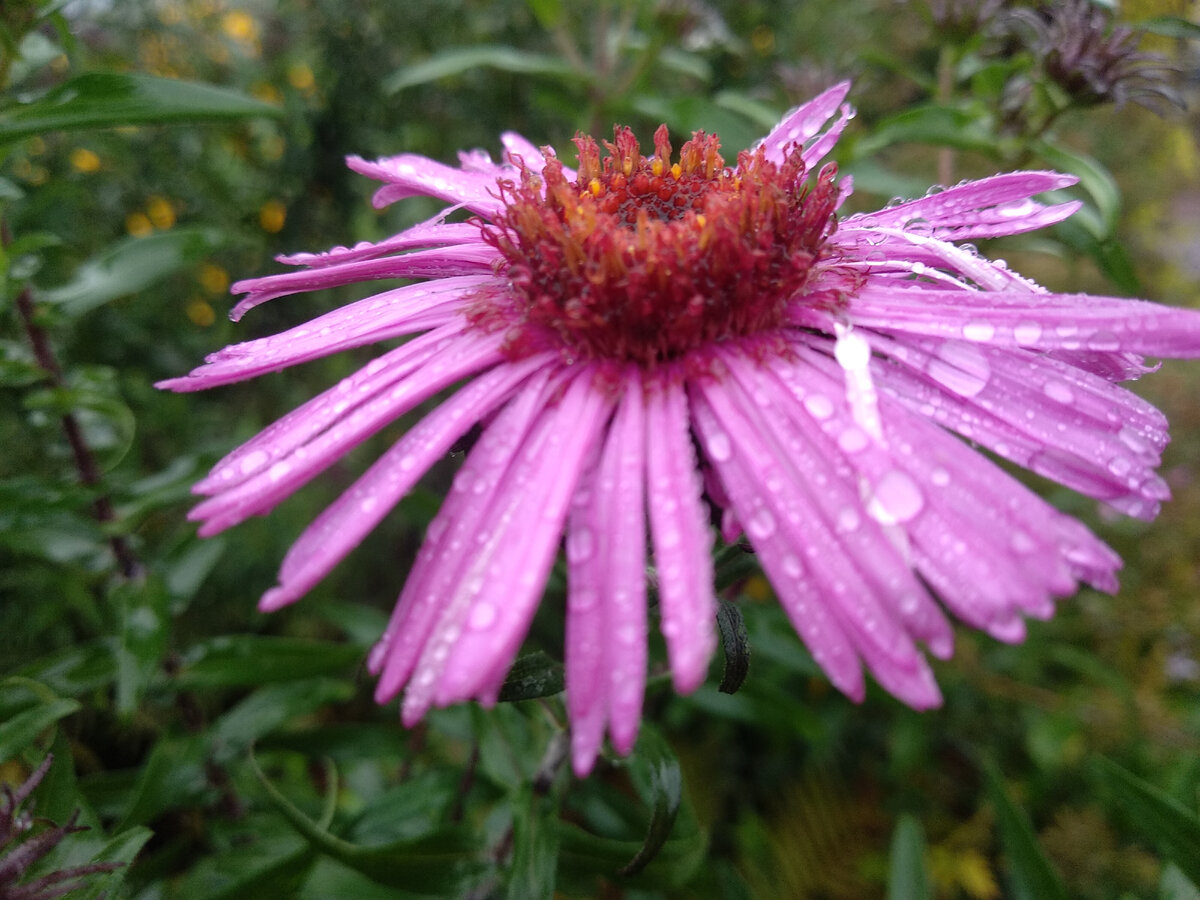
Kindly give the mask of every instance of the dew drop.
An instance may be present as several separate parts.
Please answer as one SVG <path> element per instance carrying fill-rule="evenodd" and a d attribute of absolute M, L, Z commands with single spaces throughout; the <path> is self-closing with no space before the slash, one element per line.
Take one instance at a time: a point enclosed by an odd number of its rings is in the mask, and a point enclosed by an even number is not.
<path fill-rule="evenodd" d="M 842 533 L 847 533 L 855 531 L 859 527 L 861 520 L 858 511 L 852 507 L 845 507 L 839 511 L 837 518 L 837 530 Z"/>
<path fill-rule="evenodd" d="M 803 565 L 796 556 L 788 554 L 782 559 L 782 566 L 785 574 L 790 578 L 797 579 L 801 577 L 803 573 Z"/>
<path fill-rule="evenodd" d="M 827 419 L 833 412 L 833 405 L 830 399 L 823 395 L 815 394 L 808 397 L 803 401 L 806 409 L 813 418 L 820 420 Z"/>
<path fill-rule="evenodd" d="M 866 448 L 869 443 L 869 439 L 865 432 L 858 428 L 851 426 L 843 431 L 838 437 L 838 446 L 846 453 L 856 453 Z"/>
<path fill-rule="evenodd" d="M 1061 381 L 1055 380 L 1050 380 L 1045 383 L 1043 387 L 1043 391 L 1047 397 L 1057 402 L 1065 405 L 1073 403 L 1075 398 L 1074 393 L 1069 385 Z"/>
<path fill-rule="evenodd" d="M 929 362 L 927 369 L 929 376 L 942 385 L 955 393 L 965 397 L 971 397 L 980 393 L 988 383 L 991 375 L 990 365 L 981 351 L 973 345 L 954 342 L 946 342 L 939 348 L 936 357 Z"/>
<path fill-rule="evenodd" d="M 1040 338 L 1042 334 L 1042 328 L 1037 322 L 1027 321 L 1018 324 L 1014 329 L 1014 338 L 1019 345 L 1028 346 L 1036 343 Z"/>
<path fill-rule="evenodd" d="M 274 464 L 268 471 L 268 477 L 273 481 L 278 481 L 284 478 L 290 473 L 292 468 L 290 464 L 283 461 Z"/>
<path fill-rule="evenodd" d="M 939 467 L 933 470 L 930 475 L 930 480 L 935 486 L 944 487 L 950 483 L 951 477 L 947 470 Z"/>
<path fill-rule="evenodd" d="M 729 437 L 723 432 L 717 431 L 710 434 L 706 437 L 705 445 L 708 453 L 714 461 L 721 462 L 728 461 L 732 455 L 732 449 Z"/>
<path fill-rule="evenodd" d="M 1122 456 L 1115 456 L 1108 461 L 1108 468 L 1111 473 L 1118 477 L 1123 477 L 1131 471 L 1133 466 L 1132 462 L 1126 457 Z"/>
<path fill-rule="evenodd" d="M 365 514 L 369 514 L 377 506 L 378 500 L 375 496 L 368 496 L 361 501 L 360 506 L 360 511 Z"/>
<path fill-rule="evenodd" d="M 991 323 L 980 320 L 969 322 L 963 326 L 962 332 L 965 339 L 974 342 L 986 342 L 991 340 L 995 334 L 995 328 Z"/>
<path fill-rule="evenodd" d="M 241 462 L 240 467 L 242 475 L 248 475 L 260 468 L 268 460 L 268 455 L 265 451 L 257 450 L 247 455 Z"/>
<path fill-rule="evenodd" d="M 467 623 L 469 627 L 476 630 L 480 630 L 488 628 L 496 620 L 496 610 L 493 604 L 489 603 L 480 603 L 475 605 L 472 609 Z"/>
<path fill-rule="evenodd" d="M 902 523 L 911 520 L 920 512 L 924 505 L 924 499 L 918 486 L 909 475 L 897 468 L 886 473 L 875 487 L 872 509 L 872 515 L 884 524 Z"/>
<path fill-rule="evenodd" d="M 775 518 L 767 508 L 761 506 L 751 517 L 747 523 L 747 531 L 751 538 L 762 540 L 770 537 L 776 530 Z"/>
<path fill-rule="evenodd" d="M 586 527 L 580 527 L 571 530 L 568 534 L 566 542 L 566 552 L 568 560 L 573 563 L 582 563 L 591 559 L 595 551 L 595 541 L 591 530 Z"/>

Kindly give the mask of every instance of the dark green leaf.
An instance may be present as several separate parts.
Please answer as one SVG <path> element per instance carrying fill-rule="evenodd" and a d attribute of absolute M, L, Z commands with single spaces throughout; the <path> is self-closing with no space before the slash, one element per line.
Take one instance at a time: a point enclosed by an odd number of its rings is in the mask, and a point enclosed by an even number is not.
<path fill-rule="evenodd" d="M 283 110 L 229 89 L 204 84 L 139 74 L 113 73 L 89 73 L 70 79 L 36 100 L 0 111 L 0 144 L 56 130 L 111 127 L 148 124 L 159 125 L 186 122 L 237 120 L 252 117 L 281 115 Z"/>
<path fill-rule="evenodd" d="M 925 841 L 919 822 L 912 815 L 903 815 L 899 820 L 893 834 L 890 853 L 887 900 L 933 900 L 925 858 Z"/>
<path fill-rule="evenodd" d="M 1173 38 L 1200 40 L 1200 24 L 1178 16 L 1159 16 L 1136 23 L 1138 30 Z"/>
<path fill-rule="evenodd" d="M 1023 900 L 1066 900 L 1066 892 L 1058 875 L 1052 867 L 1038 841 L 1032 825 L 1024 811 L 1014 804 L 1007 794 L 1001 774 L 989 766 L 986 771 L 989 792 L 995 811 L 997 828 L 1006 857 L 1011 897 Z"/>
<path fill-rule="evenodd" d="M 1121 206 L 1120 190 L 1111 173 L 1098 161 L 1088 155 L 1047 142 L 1039 142 L 1035 148 L 1037 153 L 1058 170 L 1078 177 L 1083 188 L 1091 198 L 1100 215 L 1103 229 L 1097 236 L 1100 240 L 1111 236 L 1117 224 Z"/>
<path fill-rule="evenodd" d="M 205 259 L 226 240 L 224 235 L 215 228 L 175 228 L 140 238 L 127 238 L 111 246 L 78 268 L 73 279 L 63 286 L 39 292 L 40 299 L 56 305 L 69 315 L 78 316 L 114 299 L 137 293 L 168 276 Z"/>
<path fill-rule="evenodd" d="M 39 704 L 23 711 L 0 723 L 0 762 L 15 757 L 19 752 L 33 743 L 41 733 L 61 719 L 79 710 L 82 706 L 78 701 L 67 699 L 54 699 Z"/>
<path fill-rule="evenodd" d="M 736 604 L 721 599 L 718 609 L 717 618 L 725 659 L 725 667 L 718 690 L 723 693 L 734 694 L 740 688 L 748 673 L 750 661 L 750 648 L 748 634 L 741 610 Z"/>
<path fill-rule="evenodd" d="M 560 837 L 558 827 L 559 807 L 555 792 L 541 793 L 527 786 L 513 798 L 513 857 L 510 869 L 506 896 L 514 900 L 532 900 L 554 897 Z"/>
<path fill-rule="evenodd" d="M 644 727 L 630 762 L 630 769 L 636 783 L 640 781 L 652 807 L 652 817 L 645 841 L 634 857 L 620 871 L 620 875 L 631 876 L 641 872 L 661 849 L 670 835 L 680 808 L 682 797 L 682 774 L 678 760 L 665 740 L 652 729 Z"/>
<path fill-rule="evenodd" d="M 909 109 L 881 121 L 869 136 L 858 141 L 854 148 L 855 157 L 870 156 L 893 144 L 913 142 L 966 150 L 973 150 L 993 155 L 997 152 L 999 143 L 987 120 L 980 112 L 945 106 L 930 105 Z"/>
<path fill-rule="evenodd" d="M 256 740 L 280 728 L 293 719 L 313 712 L 328 703 L 346 700 L 354 692 L 350 683 L 328 679 L 306 679 L 289 681 L 261 688 L 243 700 L 222 716 L 210 730 L 216 761 L 226 761 L 240 754 Z"/>
<path fill-rule="evenodd" d="M 1200 816 L 1156 787 L 1146 782 L 1109 760 L 1101 759 L 1100 764 L 1104 777 L 1103 783 L 1118 805 L 1126 812 L 1133 827 L 1147 840 L 1160 848 L 1164 856 L 1180 868 L 1191 881 L 1200 885 Z"/>
<path fill-rule="evenodd" d="M 122 829 L 151 822 L 164 812 L 197 800 L 211 789 L 205 772 L 206 750 L 204 739 L 199 735 L 181 739 L 163 739 L 156 744 L 140 770 L 119 825 Z"/>
<path fill-rule="evenodd" d="M 465 888 L 478 880 L 489 866 L 481 857 L 482 848 L 472 832 L 463 827 L 448 827 L 438 833 L 415 840 L 404 840 L 379 845 L 361 846 L 340 839 L 310 819 L 287 799 L 265 776 L 251 753 L 250 762 L 252 769 L 274 806 L 314 848 L 379 883 L 417 893 L 462 894 Z"/>
<path fill-rule="evenodd" d="M 564 666 L 542 651 L 534 651 L 517 659 L 506 678 L 499 695 L 499 700 L 506 702 L 526 700 L 555 695 L 564 691 Z"/>
<path fill-rule="evenodd" d="M 120 620 L 116 658 L 117 674 L 116 696 L 118 712 L 123 716 L 130 716 L 137 707 L 143 693 L 153 677 L 159 672 L 162 659 L 165 653 L 170 624 L 167 592 L 160 578 L 152 577 L 143 581 L 123 582 L 110 594 L 109 600 L 119 612 Z"/>
<path fill-rule="evenodd" d="M 296 638 L 250 635 L 232 635 L 213 638 L 196 645 L 187 652 L 182 669 L 175 678 L 175 685 L 181 689 L 245 686 L 347 672 L 361 659 L 362 653 L 358 648 L 345 644 Z"/>
<path fill-rule="evenodd" d="M 580 73 L 567 63 L 555 57 L 531 52 L 508 46 L 481 45 L 469 47 L 444 49 L 422 62 L 402 68 L 383 80 L 382 89 L 385 94 L 392 94 L 410 87 L 461 74 L 477 68 L 492 68 L 513 74 L 538 75 L 556 78 L 581 78 Z"/>

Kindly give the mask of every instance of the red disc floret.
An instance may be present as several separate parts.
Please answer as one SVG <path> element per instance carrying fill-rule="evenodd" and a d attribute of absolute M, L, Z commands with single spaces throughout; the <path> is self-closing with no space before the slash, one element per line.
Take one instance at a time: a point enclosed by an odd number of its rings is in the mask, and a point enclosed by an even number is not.
<path fill-rule="evenodd" d="M 836 223 L 835 167 L 827 166 L 810 186 L 799 146 L 789 149 L 781 165 L 767 159 L 762 149 L 740 153 L 736 169 L 725 166 L 716 136 L 698 132 L 682 146 L 679 161 L 673 164 L 666 126 L 658 127 L 654 155 L 646 158 L 629 128 L 618 127 L 604 157 L 593 137 L 576 136 L 580 169 L 572 181 L 551 153 L 540 176 L 523 167 L 520 180 L 499 183 L 505 210 L 495 223 L 482 225 L 484 238 L 502 254 L 510 290 L 478 299 L 469 314 L 480 328 L 509 328 L 507 347 L 516 356 L 558 345 L 568 358 L 624 360 L 652 367 L 711 343 L 783 328 L 786 308 L 804 289 Z"/>

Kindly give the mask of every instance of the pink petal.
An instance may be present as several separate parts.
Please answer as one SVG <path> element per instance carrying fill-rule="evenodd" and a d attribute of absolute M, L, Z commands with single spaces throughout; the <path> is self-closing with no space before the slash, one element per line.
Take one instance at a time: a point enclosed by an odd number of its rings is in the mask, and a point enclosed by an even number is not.
<path fill-rule="evenodd" d="M 978 239 L 1031 231 L 1062 221 L 1076 211 L 1082 204 L 1075 202 L 1046 206 L 1030 199 L 1038 194 L 1076 184 L 1077 178 L 1052 172 L 1020 171 L 967 182 L 934 194 L 871 213 L 852 216 L 839 223 L 839 229 L 843 234 L 857 230 L 889 227 L 915 230 L 919 227 L 926 233 L 943 240 Z"/>
<path fill-rule="evenodd" d="M 159 382 L 156 387 L 183 392 L 199 390 L 236 382 L 332 354 L 339 351 L 438 327 L 452 321 L 466 299 L 477 290 L 495 285 L 495 277 L 471 276 L 410 285 L 341 307 L 302 325 L 274 335 L 229 346 L 207 357 L 205 364 L 183 377 Z"/>
<path fill-rule="evenodd" d="M 479 340 L 462 339 L 453 351 L 432 355 L 434 362 L 408 376 L 396 379 L 397 383 L 353 409 L 331 428 L 278 457 L 247 480 L 204 501 L 191 511 L 188 518 L 204 521 L 199 533 L 205 536 L 217 533 L 253 515 L 263 514 L 367 438 L 446 387 L 499 361 L 499 335 Z M 242 459 L 243 466 L 267 457 L 265 450 Z"/>
<path fill-rule="evenodd" d="M 684 694 L 693 690 L 703 681 L 716 644 L 715 623 L 716 607 L 710 549 L 712 540 L 701 498 L 701 486 L 690 436 L 686 397 L 677 372 L 664 370 L 647 387 L 646 412 L 646 447 L 650 518 L 664 635 L 676 690 Z"/>
<path fill-rule="evenodd" d="M 281 566 L 278 586 L 266 592 L 260 603 L 260 610 L 271 611 L 298 599 L 333 569 L 383 518 L 416 483 L 424 472 L 448 452 L 454 443 L 475 424 L 507 400 L 531 374 L 551 364 L 553 356 L 546 355 L 495 368 L 471 382 L 426 417 L 394 445 L 310 525 L 291 547 Z"/>
<path fill-rule="evenodd" d="M 298 253 L 279 256 L 276 261 L 290 265 L 301 265 L 316 268 L 368 259 L 408 250 L 478 243 L 480 238 L 479 226 L 469 223 L 444 223 L 443 218 L 455 209 L 451 208 L 441 212 L 434 218 L 411 227 L 391 237 L 378 242 L 361 242 L 352 247 L 336 247 L 320 253 Z"/>
<path fill-rule="evenodd" d="M 505 169 L 494 172 L 466 171 L 454 168 L 418 155 L 403 154 L 397 156 L 368 161 L 356 156 L 347 157 L 347 164 L 352 170 L 388 184 L 376 192 L 373 202 L 376 208 L 382 208 L 401 199 L 413 196 L 431 196 L 456 204 L 460 204 L 475 213 L 489 217 L 498 213 L 502 208 L 496 184 L 497 178 Z"/>
<path fill-rule="evenodd" d="M 810 101 L 797 107 L 786 114 L 779 123 L 756 145 L 764 148 L 768 159 L 779 163 L 783 161 L 786 149 L 793 144 L 804 144 L 814 137 L 839 108 L 850 89 L 850 81 L 845 81 L 827 90 Z M 835 142 L 850 114 L 848 108 L 843 108 L 841 119 L 831 127 L 832 139 L 827 142 L 831 145 Z M 814 154 L 812 159 L 806 152 L 805 163 L 811 168 L 819 157 Z M 817 142 L 826 153 L 825 139 Z"/>
<path fill-rule="evenodd" d="M 488 425 L 456 476 L 452 488 L 430 525 L 387 628 L 368 659 L 368 668 L 380 677 L 376 690 L 376 699 L 383 704 L 397 694 L 411 675 L 428 636 L 471 556 L 492 539 L 482 525 L 502 482 L 524 448 L 525 437 L 547 401 L 549 376 L 544 372 L 536 373 Z M 433 689 L 432 676 L 423 687 Z"/>
<path fill-rule="evenodd" d="M 596 383 L 590 367 L 576 373 L 555 405 L 545 409 L 524 443 L 521 454 L 494 496 L 484 527 L 491 537 L 469 557 L 445 612 L 430 637 L 404 701 L 404 717 L 410 722 L 430 700 L 442 706 L 478 696 L 509 668 L 525 636 L 559 546 L 570 501 L 583 468 L 612 409 L 612 397 Z M 437 680 L 430 691 L 421 686 L 424 673 L 435 671 Z"/>
<path fill-rule="evenodd" d="M 451 281 L 457 276 L 477 277 L 493 273 L 499 256 L 495 250 L 481 241 L 454 246 L 437 248 L 377 259 L 371 258 L 327 263 L 319 267 L 240 281 L 232 286 L 233 293 L 248 293 L 231 311 L 231 320 L 238 321 L 252 308 L 282 296 L 381 279 L 398 278 L 431 278 Z"/>
<path fill-rule="evenodd" d="M 617 752 L 630 753 L 639 727 L 646 672 L 645 440 L 642 386 L 636 367 L 627 368 L 620 401 L 596 467 L 584 480 L 574 500 L 567 537 L 568 587 L 566 631 L 566 702 L 570 714 L 574 771 L 582 777 L 590 771 L 602 742 L 607 720 Z"/>

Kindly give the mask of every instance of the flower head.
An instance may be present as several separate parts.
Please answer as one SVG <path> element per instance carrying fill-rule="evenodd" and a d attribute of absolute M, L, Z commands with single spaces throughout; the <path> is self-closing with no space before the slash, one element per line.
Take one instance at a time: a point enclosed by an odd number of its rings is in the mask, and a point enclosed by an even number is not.
<path fill-rule="evenodd" d="M 355 346 L 418 333 L 230 453 L 196 489 L 209 497 L 192 512 L 209 535 L 270 509 L 361 441 L 438 391 L 463 384 L 392 447 L 299 537 L 260 606 L 268 611 L 294 601 L 326 575 L 448 449 L 479 422 L 484 427 L 427 534 L 385 633 L 369 658 L 382 702 L 404 691 L 403 719 L 413 723 L 431 707 L 473 698 L 493 703 L 529 625 L 565 532 L 567 700 L 577 772 L 590 769 L 606 732 L 620 753 L 637 737 L 646 667 L 647 565 L 653 560 L 660 621 L 676 688 L 691 691 L 703 680 L 715 642 L 711 510 L 727 542 L 745 533 L 799 634 L 834 683 L 852 699 L 864 696 L 864 666 L 884 688 L 918 709 L 941 701 L 921 647 L 942 658 L 953 652 L 948 612 L 1003 641 L 1021 640 L 1026 616 L 1044 617 L 1081 582 L 1114 591 L 1119 558 L 1098 539 L 1005 473 L 980 448 L 1136 516 L 1152 517 L 1168 490 L 1154 471 L 1167 438 L 1162 414 L 1115 383 L 1148 372 L 1141 355 L 1200 356 L 1200 314 L 1124 299 L 1051 293 L 957 242 L 1035 230 L 1066 218 L 1079 206 L 1032 199 L 1075 180 L 1049 172 L 1017 172 L 966 183 L 873 213 L 836 218 L 848 182 L 821 163 L 851 116 L 844 83 L 795 110 L 730 168 L 714 136 L 695 134 L 675 159 L 663 128 L 648 156 L 624 128 L 604 147 L 581 135 L 577 171 L 513 134 L 504 135 L 504 162 L 468 152 L 457 169 L 409 154 L 350 166 L 383 182 L 376 205 L 423 193 L 451 204 L 446 213 L 383 241 L 282 258 L 301 270 L 242 282 L 235 318 L 262 302 L 295 292 L 382 278 L 422 279 L 358 301 L 290 331 L 226 348 L 168 388 L 194 390 L 240 380 Z M 460 208 L 475 216 L 469 223 L 446 220 Z"/>

